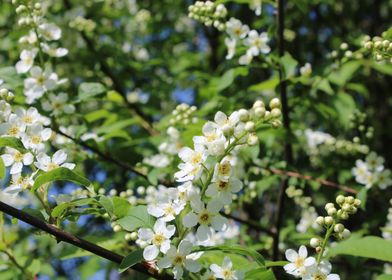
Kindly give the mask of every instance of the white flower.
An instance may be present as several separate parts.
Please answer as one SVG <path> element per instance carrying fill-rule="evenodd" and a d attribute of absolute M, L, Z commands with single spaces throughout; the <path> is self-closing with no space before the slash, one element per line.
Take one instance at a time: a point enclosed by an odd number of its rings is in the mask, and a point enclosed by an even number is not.
<path fill-rule="evenodd" d="M 205 147 L 210 155 L 214 155 L 216 156 L 221 155 L 224 153 L 225 149 L 226 138 L 224 136 L 221 130 L 217 129 L 216 130 L 216 125 L 212 122 L 208 122 L 203 126 L 202 131 L 204 136 L 197 136 L 193 137 L 193 142 L 194 140 L 195 145 L 201 145 Z"/>
<path fill-rule="evenodd" d="M 214 182 L 222 181 L 229 182 L 230 177 L 232 174 L 232 167 L 230 162 L 228 159 L 224 159 L 221 163 L 217 163 L 215 166 L 214 170 L 213 181 Z"/>
<path fill-rule="evenodd" d="M 149 204 L 147 208 L 148 213 L 153 216 L 161 219 L 166 222 L 174 220 L 177 215 L 184 209 L 185 205 L 186 204 L 180 201 L 167 201 L 165 202 L 159 202 L 155 204 Z"/>
<path fill-rule="evenodd" d="M 27 128 L 26 134 L 23 135 L 21 139 L 23 144 L 26 148 L 30 149 L 30 148 L 36 151 L 41 151 L 44 147 L 44 142 L 48 140 L 51 136 L 52 132 L 50 128 L 45 128 L 40 124 L 34 124 L 31 126 Z"/>
<path fill-rule="evenodd" d="M 230 20 L 226 22 L 226 31 L 230 36 L 231 38 L 236 39 L 244 39 L 247 35 L 249 31 L 249 27 L 247 25 L 243 25 L 241 21 L 235 18 L 230 18 Z"/>
<path fill-rule="evenodd" d="M 220 201 L 221 201 L 223 205 L 230 204 L 232 201 L 232 194 L 239 192 L 242 188 L 243 185 L 241 181 L 235 178 L 232 178 L 227 181 L 224 181 L 218 180 L 209 185 L 206 191 L 206 195 L 210 197 L 215 197 Z"/>
<path fill-rule="evenodd" d="M 173 267 L 174 279 L 180 279 L 183 274 L 183 268 L 184 268 L 191 272 L 196 272 L 200 271 L 201 267 L 199 263 L 195 260 L 189 258 L 188 255 L 190 255 L 192 248 L 192 243 L 183 239 L 179 244 L 178 249 L 174 246 L 171 246 L 164 257 L 157 262 L 157 266 L 161 269 L 166 268 Z"/>
<path fill-rule="evenodd" d="M 41 43 L 41 45 L 43 52 L 47 53 L 49 56 L 54 57 L 63 57 L 67 55 L 68 53 L 68 49 L 64 48 L 60 48 L 52 47 L 45 43 Z"/>
<path fill-rule="evenodd" d="M 36 33 L 32 30 L 30 30 L 29 34 L 25 36 L 22 36 L 19 40 L 20 43 L 22 44 L 26 44 L 33 45 L 37 43 L 37 37 Z"/>
<path fill-rule="evenodd" d="M 43 94 L 49 90 L 53 89 L 57 86 L 58 82 L 58 77 L 56 73 L 53 73 L 48 70 L 43 71 L 39 66 L 33 66 L 30 71 L 31 77 L 27 78 L 24 82 L 25 94 L 27 98 L 27 103 L 31 104 L 37 99 L 42 97 Z"/>
<path fill-rule="evenodd" d="M 386 169 L 379 173 L 377 180 L 378 178 L 378 182 L 377 182 L 380 189 L 386 189 L 387 187 L 392 185 L 391 171 L 388 169 Z"/>
<path fill-rule="evenodd" d="M 26 128 L 24 124 L 16 114 L 11 114 L 9 117 L 8 122 L 0 124 L 0 135 L 8 135 L 14 137 L 20 137 L 24 132 Z"/>
<path fill-rule="evenodd" d="M 34 159 L 33 155 L 29 152 L 23 154 L 17 150 L 12 148 L 7 147 L 6 152 L 5 154 L 1 155 L 2 158 L 4 162 L 4 165 L 7 167 L 11 166 L 10 173 L 11 174 L 16 174 L 21 172 L 24 165 L 25 166 L 31 165 Z"/>
<path fill-rule="evenodd" d="M 44 101 L 42 104 L 43 109 L 46 111 L 51 111 L 51 115 L 57 116 L 65 113 L 66 114 L 71 114 L 75 112 L 75 106 L 67 103 L 68 101 L 68 96 L 66 93 L 52 94 L 52 93 L 48 95 L 48 101 Z"/>
<path fill-rule="evenodd" d="M 335 274 L 330 274 L 332 268 L 331 264 L 327 261 L 322 261 L 318 266 L 314 266 L 309 269 L 309 273 L 301 278 L 304 280 L 340 280 L 340 279 L 339 275 Z"/>
<path fill-rule="evenodd" d="M 6 121 L 9 117 L 12 111 L 11 109 L 11 105 L 5 101 L 4 100 L 0 100 L 0 122 L 2 121 Z"/>
<path fill-rule="evenodd" d="M 139 238 L 144 241 L 151 245 L 146 247 L 143 252 L 143 256 L 145 260 L 150 261 L 154 260 L 158 255 L 160 251 L 165 254 L 169 250 L 170 246 L 170 238 L 174 235 L 176 228 L 172 225 L 166 226 L 165 221 L 158 219 L 154 225 L 153 230 L 147 228 L 143 228 L 139 229 L 138 234 Z"/>
<path fill-rule="evenodd" d="M 300 72 L 302 76 L 310 76 L 312 72 L 312 67 L 310 63 L 306 63 L 303 67 L 300 68 Z"/>
<path fill-rule="evenodd" d="M 225 38 L 225 41 L 224 41 L 227 48 L 228 52 L 225 58 L 228 60 L 233 58 L 235 54 L 236 50 L 237 40 L 232 38 Z"/>
<path fill-rule="evenodd" d="M 27 109 L 27 110 L 23 108 L 18 108 L 15 112 L 18 117 L 19 117 L 20 121 L 24 123 L 27 126 L 33 125 L 34 124 L 40 120 L 41 116 L 36 108 L 32 107 L 31 107 Z"/>
<path fill-rule="evenodd" d="M 11 185 L 8 187 L 4 189 L 4 193 L 5 193 L 12 196 L 16 196 L 20 191 L 31 188 L 34 184 L 34 180 L 31 178 L 36 174 L 34 173 L 29 177 L 23 177 L 20 172 L 17 174 L 13 174 L 12 176 Z"/>
<path fill-rule="evenodd" d="M 252 62 L 253 56 L 249 50 L 243 55 L 241 56 L 240 57 L 238 61 L 239 64 L 242 65 L 248 65 Z"/>
<path fill-rule="evenodd" d="M 179 171 L 175 173 L 175 177 L 178 182 L 183 182 L 192 180 L 197 179 L 201 175 L 202 169 L 202 163 L 204 163 L 207 157 L 207 154 L 204 149 L 201 145 L 195 145 L 195 150 L 190 149 L 189 147 L 185 147 L 181 149 L 179 153 L 179 157 L 185 162 L 178 165 Z"/>
<path fill-rule="evenodd" d="M 37 155 L 37 161 L 34 163 L 36 167 L 46 172 L 50 171 L 59 167 L 64 167 L 72 170 L 75 166 L 75 164 L 67 163 L 65 163 L 67 156 L 66 152 L 62 149 L 55 152 L 51 159 L 49 156 L 42 152 Z"/>
<path fill-rule="evenodd" d="M 284 266 L 284 268 L 286 272 L 295 276 L 299 276 L 304 274 L 304 269 L 306 272 L 306 269 L 314 265 L 315 263 L 315 258 L 311 257 L 307 257 L 308 253 L 306 247 L 302 245 L 299 249 L 298 253 L 295 251 L 291 249 L 286 250 L 285 254 L 286 258 L 290 263 Z"/>
<path fill-rule="evenodd" d="M 356 163 L 356 168 L 355 166 L 352 170 L 352 173 L 355 177 L 355 179 L 358 183 L 366 185 L 367 183 L 367 178 L 370 173 L 370 172 L 366 163 L 361 160 L 357 160 Z"/>
<path fill-rule="evenodd" d="M 384 165 L 384 159 L 376 154 L 375 152 L 371 152 L 366 158 L 366 162 L 370 170 L 378 171 L 382 171 L 384 168 L 383 163 Z"/>
<path fill-rule="evenodd" d="M 251 9 L 255 11 L 255 15 L 260 16 L 262 11 L 262 0 L 251 0 L 250 5 L 249 3 L 250 9 Z"/>
<path fill-rule="evenodd" d="M 211 234 L 211 229 L 219 231 L 223 230 L 226 227 L 227 219 L 219 215 L 219 212 L 223 205 L 218 200 L 212 200 L 208 203 L 206 208 L 205 204 L 201 201 L 199 196 L 195 194 L 194 198 L 191 198 L 191 203 L 192 211 L 185 215 L 183 219 L 183 225 L 188 228 L 191 228 L 199 224 L 196 232 L 196 236 L 199 241 L 204 241 L 210 238 Z"/>
<path fill-rule="evenodd" d="M 143 163 L 144 163 L 156 168 L 162 168 L 166 167 L 170 164 L 170 160 L 168 156 L 163 154 L 157 154 L 150 157 L 147 157 L 143 159 Z"/>
<path fill-rule="evenodd" d="M 215 123 L 214 126 L 222 131 L 224 135 L 231 134 L 234 130 L 234 128 L 239 121 L 239 115 L 237 111 L 234 111 L 228 118 L 223 112 L 219 111 L 215 114 L 214 119 Z"/>
<path fill-rule="evenodd" d="M 318 224 L 316 223 L 315 222 L 315 221 L 318 216 L 316 211 L 315 211 L 314 207 L 310 207 L 308 208 L 304 208 L 302 211 L 301 215 L 301 219 L 299 223 L 297 224 L 296 229 L 297 231 L 302 233 L 306 233 L 310 227 L 314 228 L 315 229 L 319 228 Z"/>
<path fill-rule="evenodd" d="M 17 62 L 15 66 L 17 73 L 25 73 L 29 71 L 33 65 L 35 57 L 36 57 L 38 51 L 36 50 L 38 49 L 33 49 L 31 50 L 23 50 L 20 55 L 20 61 Z"/>
<path fill-rule="evenodd" d="M 244 279 L 244 273 L 241 271 L 236 271 L 232 269 L 233 264 L 232 263 L 229 257 L 225 256 L 221 267 L 215 264 L 210 265 L 210 269 L 214 272 L 214 276 L 219 279 L 230 280 L 239 280 Z"/>
<path fill-rule="evenodd" d="M 257 31 L 252 29 L 249 33 L 247 38 L 245 39 L 244 44 L 249 47 L 249 51 L 251 55 L 256 56 L 257 56 L 261 53 L 267 54 L 271 50 L 267 43 L 269 41 L 267 33 L 264 32 L 259 35 Z"/>
<path fill-rule="evenodd" d="M 61 34 L 62 34 L 61 30 L 59 27 L 52 23 L 43 23 L 38 26 L 38 30 L 39 34 L 45 38 L 45 39 L 50 41 L 53 40 L 58 40 L 61 38 Z"/>
<path fill-rule="evenodd" d="M 214 273 L 209 270 L 208 270 L 202 275 L 201 276 L 200 280 L 216 280 L 216 276 L 215 278 Z"/>

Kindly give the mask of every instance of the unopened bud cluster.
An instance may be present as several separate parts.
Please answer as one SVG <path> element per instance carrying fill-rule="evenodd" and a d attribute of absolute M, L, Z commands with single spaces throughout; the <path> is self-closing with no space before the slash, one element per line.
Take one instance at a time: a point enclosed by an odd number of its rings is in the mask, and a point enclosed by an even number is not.
<path fill-rule="evenodd" d="M 222 32 L 225 28 L 225 18 L 228 14 L 226 7 L 222 4 L 216 4 L 211 1 L 196 1 L 194 5 L 189 6 L 188 10 L 189 12 L 188 16 L 193 19 L 197 20 L 207 26 L 213 26 Z"/>
<path fill-rule="evenodd" d="M 371 126 L 367 126 L 365 123 L 367 116 L 367 114 L 357 110 L 350 116 L 350 127 L 354 129 L 358 129 L 359 132 L 359 136 L 354 137 L 353 140 L 354 143 L 360 143 L 361 138 L 359 137 L 363 135 L 368 139 L 369 139 L 373 138 L 374 132 L 374 128 Z"/>
<path fill-rule="evenodd" d="M 326 228 L 328 232 L 330 230 L 335 237 L 339 240 L 343 240 L 349 238 L 351 233 L 341 222 L 348 219 L 350 215 L 355 214 L 357 210 L 361 203 L 360 199 L 357 199 L 352 196 L 347 196 L 339 195 L 336 199 L 336 205 L 333 203 L 328 203 L 324 206 L 328 216 L 320 216 L 316 218 L 316 223 L 321 226 Z M 316 248 L 316 251 L 321 250 L 320 246 L 321 240 L 315 241 L 319 238 L 312 238 L 310 244 L 312 247 Z"/>
<path fill-rule="evenodd" d="M 1 88 L 0 91 L 0 99 L 2 99 L 8 102 L 12 101 L 14 98 L 14 94 L 12 92 L 5 88 Z"/>
<path fill-rule="evenodd" d="M 93 20 L 84 18 L 80 16 L 77 16 L 76 18 L 71 21 L 70 21 L 69 25 L 70 27 L 82 32 L 91 32 L 96 28 L 96 24 Z"/>
<path fill-rule="evenodd" d="M 307 208 L 310 204 L 313 198 L 306 196 L 305 197 L 302 189 L 296 189 L 295 186 L 291 185 L 286 189 L 286 193 L 288 197 L 293 199 L 295 203 L 296 204 L 303 208 Z"/>
<path fill-rule="evenodd" d="M 187 125 L 191 123 L 196 123 L 198 120 L 198 118 L 194 116 L 195 111 L 196 113 L 197 107 L 195 106 L 190 106 L 187 104 L 183 103 L 178 105 L 177 105 L 176 109 L 172 111 L 172 116 L 170 120 L 170 125 Z"/>
<path fill-rule="evenodd" d="M 363 58 L 363 54 L 360 52 L 354 52 L 349 49 L 349 44 L 345 42 L 342 42 L 339 47 L 339 49 L 335 50 L 328 54 L 328 57 L 334 60 L 339 61 L 341 60 L 342 62 L 346 61 L 350 59 L 359 59 Z"/>
<path fill-rule="evenodd" d="M 36 25 L 38 24 L 37 19 L 38 21 L 43 14 L 42 6 L 41 3 L 34 1 L 24 1 L 21 0 L 17 1 L 12 1 L 12 3 L 16 6 L 16 10 L 15 10 L 18 15 L 20 15 L 20 19 L 18 21 L 18 25 L 23 26 L 31 26 Z"/>
<path fill-rule="evenodd" d="M 381 37 L 372 37 L 374 38 L 368 40 L 364 42 L 364 47 L 372 53 L 374 57 L 377 61 L 388 61 L 392 64 L 392 41 Z"/>

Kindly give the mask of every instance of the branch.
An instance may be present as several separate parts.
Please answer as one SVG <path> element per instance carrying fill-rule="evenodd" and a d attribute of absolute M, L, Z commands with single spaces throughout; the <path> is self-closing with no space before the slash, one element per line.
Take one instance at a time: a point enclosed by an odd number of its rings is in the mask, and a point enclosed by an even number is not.
<path fill-rule="evenodd" d="M 250 220 L 245 220 L 238 217 L 234 216 L 231 214 L 227 214 L 222 211 L 220 214 L 225 217 L 233 220 L 246 225 L 253 229 L 254 229 L 260 232 L 263 232 L 269 235 L 273 236 L 275 233 L 271 230 L 263 227 L 257 222 Z"/>
<path fill-rule="evenodd" d="M 15 218 L 33 226 L 42 230 L 52 235 L 56 238 L 58 242 L 62 241 L 83 249 L 113 262 L 120 264 L 124 257 L 116 253 L 73 235 L 60 229 L 41 220 L 36 218 L 25 212 L 17 209 L 11 206 L 0 201 L 0 211 L 1 211 Z M 167 274 L 160 274 L 149 262 L 143 262 L 130 267 L 134 270 L 145 274 L 156 279 L 163 280 L 168 280 L 173 278 Z"/>
<path fill-rule="evenodd" d="M 353 189 L 353 188 L 320 178 L 315 178 L 309 175 L 302 174 L 297 172 L 284 170 L 273 168 L 262 168 L 275 174 L 298 178 L 305 180 L 313 181 L 321 184 L 327 186 L 339 189 L 346 192 L 354 194 L 357 194 L 357 190 Z"/>
<path fill-rule="evenodd" d="M 287 91 L 287 84 L 284 77 L 283 65 L 280 62 L 279 69 L 279 83 L 282 106 L 283 124 L 286 132 L 285 147 L 285 160 L 290 168 L 293 164 L 293 156 L 291 142 L 292 134 L 290 126 L 290 119 L 289 115 L 290 111 L 288 104 Z M 273 239 L 273 259 L 274 261 L 278 260 L 279 256 L 279 248 L 280 230 L 282 225 L 285 199 L 285 192 L 288 185 L 288 179 L 284 178 L 280 186 L 278 199 L 277 204 L 277 210 L 275 224 L 274 228 L 275 232 Z M 285 49 L 284 40 L 284 0 L 278 0 L 277 24 L 278 34 L 278 51 L 279 57 L 284 56 Z"/>

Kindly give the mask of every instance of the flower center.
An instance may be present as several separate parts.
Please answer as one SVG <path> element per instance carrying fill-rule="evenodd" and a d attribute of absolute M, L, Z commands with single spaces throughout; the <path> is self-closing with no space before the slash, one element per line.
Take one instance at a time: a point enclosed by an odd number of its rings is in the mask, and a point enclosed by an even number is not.
<path fill-rule="evenodd" d="M 152 242 L 154 245 L 159 246 L 162 244 L 165 239 L 163 235 L 158 233 L 159 234 L 155 234 L 153 239 Z"/>
<path fill-rule="evenodd" d="M 176 255 L 173 260 L 173 264 L 176 265 L 182 265 L 184 260 L 184 257 L 180 255 Z"/>
<path fill-rule="evenodd" d="M 228 269 L 223 269 L 222 273 L 224 277 L 224 279 L 232 279 L 233 275 L 233 271 L 232 271 Z"/>
<path fill-rule="evenodd" d="M 33 118 L 31 116 L 27 115 L 23 117 L 22 120 L 24 122 L 30 124 L 33 122 Z"/>
<path fill-rule="evenodd" d="M 320 273 L 318 273 L 314 276 L 314 280 L 323 280 L 327 279 L 325 275 Z"/>
<path fill-rule="evenodd" d="M 36 82 L 37 80 L 37 84 L 42 86 L 44 84 L 45 80 L 46 79 L 42 76 L 38 76 L 40 77 L 37 77 Z"/>
<path fill-rule="evenodd" d="M 17 151 L 14 155 L 14 161 L 17 162 L 21 162 L 23 159 L 23 155 L 19 152 Z"/>
<path fill-rule="evenodd" d="M 206 137 L 207 141 L 208 142 L 212 142 L 216 140 L 217 139 L 217 135 L 214 133 L 215 134 L 211 134 Z"/>
<path fill-rule="evenodd" d="M 210 213 L 209 213 L 205 210 L 203 211 L 199 214 L 199 224 L 205 225 L 209 225 L 211 222 L 211 217 Z"/>
<path fill-rule="evenodd" d="M 48 171 L 50 171 L 59 167 L 59 165 L 55 163 L 52 162 L 47 165 Z"/>
<path fill-rule="evenodd" d="M 174 209 L 173 209 L 172 205 L 169 205 L 165 207 L 164 211 L 166 215 L 174 215 L 175 213 Z"/>
<path fill-rule="evenodd" d="M 9 135 L 13 136 L 17 136 L 19 133 L 19 128 L 17 126 L 13 126 L 9 128 L 8 133 Z"/>
<path fill-rule="evenodd" d="M 230 163 L 226 162 L 225 162 L 221 164 L 220 163 L 218 170 L 221 175 L 229 175 L 229 174 L 231 170 L 231 168 Z"/>
<path fill-rule="evenodd" d="M 31 142 L 36 145 L 41 143 L 42 139 L 41 140 L 41 136 L 38 135 L 34 135 L 33 137 L 32 135 Z"/>
<path fill-rule="evenodd" d="M 300 257 L 296 259 L 295 262 L 295 266 L 298 268 L 303 266 L 304 264 L 304 259 Z"/>
<path fill-rule="evenodd" d="M 224 191 L 228 189 L 229 184 L 228 182 L 220 181 L 218 183 L 218 188 L 220 191 Z"/>
<path fill-rule="evenodd" d="M 194 165 L 200 163 L 202 161 L 202 157 L 201 153 L 197 152 L 199 153 L 194 153 L 191 159 L 191 163 Z"/>

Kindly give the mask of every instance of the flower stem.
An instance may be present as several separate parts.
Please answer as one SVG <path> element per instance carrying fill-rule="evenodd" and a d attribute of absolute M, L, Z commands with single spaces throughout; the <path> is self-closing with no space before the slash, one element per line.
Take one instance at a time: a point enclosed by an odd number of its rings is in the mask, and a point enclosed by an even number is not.
<path fill-rule="evenodd" d="M 329 238 L 333 232 L 335 224 L 335 222 L 334 221 L 328 229 L 327 228 L 326 234 L 322 243 L 320 252 L 319 253 L 317 257 L 317 264 L 320 264 L 321 260 L 327 244 L 329 239 Z"/>

